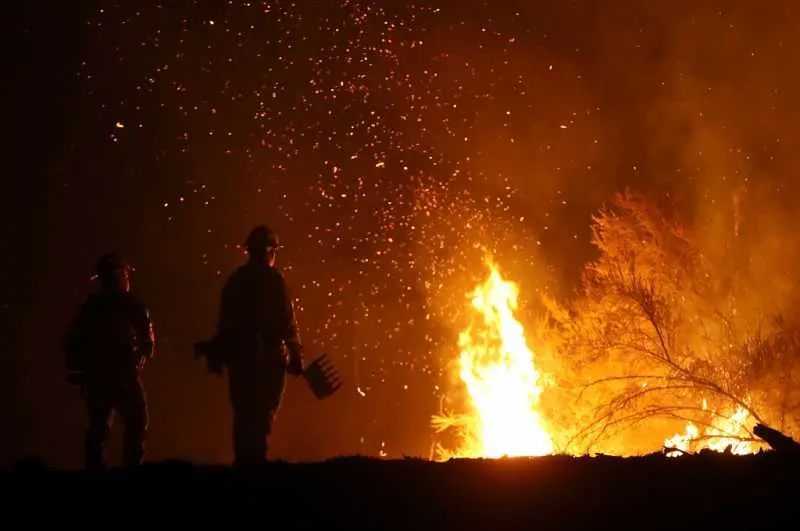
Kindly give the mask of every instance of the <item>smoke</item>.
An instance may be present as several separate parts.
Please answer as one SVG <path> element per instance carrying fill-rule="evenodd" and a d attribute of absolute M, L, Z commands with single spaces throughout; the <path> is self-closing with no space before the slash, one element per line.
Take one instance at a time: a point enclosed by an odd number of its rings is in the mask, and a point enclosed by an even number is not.
<path fill-rule="evenodd" d="M 792 100 L 800 82 L 794 70 L 800 47 L 788 41 L 800 15 L 792 2 L 775 2 L 765 7 L 742 1 L 721 7 L 710 2 L 647 3 L 616 9 L 617 3 L 569 2 L 570 8 L 523 4 L 509 5 L 507 15 L 528 30 L 521 38 L 499 39 L 487 48 L 453 47 L 454 63 L 469 65 L 470 75 L 484 85 L 488 97 L 469 137 L 445 146 L 453 158 L 466 159 L 467 180 L 458 181 L 472 197 L 503 198 L 490 225 L 501 228 L 498 240 L 487 236 L 505 264 L 522 284 L 523 298 L 535 299 L 540 288 L 555 290 L 562 298 L 571 297 L 583 266 L 595 253 L 587 238 L 591 214 L 616 192 L 632 187 L 681 222 L 700 251 L 717 283 L 726 286 L 719 304 L 729 304 L 743 339 L 779 314 L 796 319 L 800 279 L 796 266 L 800 244 L 793 221 L 797 215 L 798 155 L 795 145 L 798 112 Z M 568 22 L 579 35 L 566 42 L 544 28 L 539 35 L 533 28 L 552 27 Z M 431 306 L 468 291 L 463 281 L 453 283 L 452 296 L 430 296 Z M 492 32 L 493 18 L 487 14 L 482 30 Z M 464 256 L 455 245 L 448 247 L 455 255 Z M 447 307 L 447 316 L 457 314 L 456 308 Z"/>
<path fill-rule="evenodd" d="M 800 81 L 792 65 L 797 64 L 800 48 L 791 38 L 800 17 L 793 2 L 783 1 L 760 5 L 742 1 L 723 5 L 715 2 L 637 3 L 599 2 L 569 2 L 567 7 L 540 7 L 529 3 L 509 4 L 505 13 L 512 26 L 527 29 L 514 39 L 498 37 L 493 48 L 454 47 L 454 63 L 470 65 L 491 95 L 475 122 L 473 135 L 458 154 L 467 159 L 472 195 L 503 196 L 505 188 L 516 190 L 506 200 L 508 219 L 516 218 L 520 231 L 531 233 L 539 244 L 528 252 L 543 256 L 559 274 L 565 295 L 578 279 L 576 273 L 593 252 L 588 243 L 589 215 L 613 194 L 629 186 L 671 211 L 693 231 L 707 258 L 733 270 L 758 288 L 746 302 L 764 309 L 788 310 L 796 299 L 798 239 L 792 221 L 798 206 L 797 189 L 800 154 L 795 147 L 799 112 L 794 101 Z M 574 30 L 568 40 L 555 31 L 557 24 L 570 24 Z M 490 32 L 499 16 L 487 14 L 482 30 Z"/>
<path fill-rule="evenodd" d="M 662 171 L 670 173 L 675 184 L 672 194 L 678 213 L 692 229 L 702 250 L 718 271 L 731 273 L 739 281 L 741 311 L 748 309 L 752 320 L 762 319 L 769 312 L 789 312 L 797 299 L 797 274 L 792 264 L 796 261 L 800 241 L 790 221 L 796 211 L 798 153 L 793 149 L 798 114 L 791 96 L 800 88 L 797 74 L 790 67 L 798 59 L 798 47 L 785 40 L 799 19 L 795 4 L 776 1 L 764 7 L 742 2 L 722 9 L 706 3 L 695 6 L 678 18 L 655 12 L 656 17 L 668 21 L 665 33 L 668 44 L 662 70 L 664 93 L 650 106 L 649 123 L 652 132 L 651 153 L 671 154 Z"/>

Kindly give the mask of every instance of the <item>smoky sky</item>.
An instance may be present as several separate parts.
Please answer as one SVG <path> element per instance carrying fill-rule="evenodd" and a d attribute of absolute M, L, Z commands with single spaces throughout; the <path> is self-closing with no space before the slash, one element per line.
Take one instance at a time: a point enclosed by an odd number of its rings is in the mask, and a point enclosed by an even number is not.
<path fill-rule="evenodd" d="M 527 298 L 543 288 L 570 297 L 584 263 L 594 255 L 588 239 L 591 214 L 615 193 L 629 187 L 676 211 L 687 224 L 699 228 L 710 250 L 737 226 L 738 245 L 753 250 L 752 270 L 775 280 L 768 289 L 790 301 L 794 275 L 797 149 L 797 11 L 792 2 L 645 2 L 606 1 L 281 2 L 84 2 L 72 7 L 18 7 L 8 22 L 3 92 L 7 118 L 3 214 L 6 273 L 3 286 L 5 460 L 36 454 L 64 466 L 79 462 L 84 419 L 79 398 L 63 381 L 61 347 L 66 327 L 85 294 L 94 259 L 109 249 L 122 251 L 136 266 L 133 288 L 151 308 L 158 336 L 158 356 L 144 377 L 151 408 L 150 457 L 221 461 L 229 459 L 229 414 L 224 380 L 210 376 L 192 358 L 192 343 L 212 335 L 221 282 L 244 258 L 239 246 L 254 223 L 270 223 L 287 245 L 279 258 L 297 302 L 299 323 L 310 356 L 330 351 L 347 382 L 338 396 L 320 403 L 297 381 L 290 382 L 272 443 L 278 457 L 315 460 L 341 454 L 428 455 L 432 436 L 428 421 L 453 383 L 446 367 L 456 357 L 457 317 L 466 306 L 461 294 L 486 273 L 474 256 L 479 246 L 490 249 Z"/>

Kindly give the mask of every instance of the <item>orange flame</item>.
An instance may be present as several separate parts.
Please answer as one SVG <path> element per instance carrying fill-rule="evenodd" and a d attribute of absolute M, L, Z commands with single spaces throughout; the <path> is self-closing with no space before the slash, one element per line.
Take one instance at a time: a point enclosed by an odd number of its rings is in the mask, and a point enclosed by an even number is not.
<path fill-rule="evenodd" d="M 534 364 L 534 354 L 527 344 L 523 327 L 513 314 L 517 308 L 518 286 L 504 279 L 493 262 L 486 259 L 490 274 L 485 282 L 475 288 L 469 296 L 477 318 L 459 335 L 460 359 L 460 377 L 468 392 L 470 414 L 454 417 L 434 416 L 434 424 L 444 429 L 455 426 L 461 431 L 462 443 L 455 452 L 439 451 L 439 457 L 490 457 L 540 456 L 553 453 L 554 447 L 551 437 L 545 428 L 539 408 L 539 401 L 543 388 L 540 383 L 540 375 Z"/>
<path fill-rule="evenodd" d="M 714 416 L 710 424 L 701 436 L 699 428 L 689 421 L 683 434 L 677 434 L 663 441 L 665 448 L 680 450 L 668 452 L 667 456 L 676 457 L 681 455 L 685 452 L 698 451 L 702 449 L 708 449 L 718 452 L 724 452 L 729 449 L 730 453 L 737 455 L 755 454 L 763 445 L 758 442 L 747 440 L 749 435 L 747 427 L 748 423 L 752 424 L 747 410 L 741 406 L 730 416 Z M 707 410 L 707 401 L 703 400 L 703 410 Z"/>

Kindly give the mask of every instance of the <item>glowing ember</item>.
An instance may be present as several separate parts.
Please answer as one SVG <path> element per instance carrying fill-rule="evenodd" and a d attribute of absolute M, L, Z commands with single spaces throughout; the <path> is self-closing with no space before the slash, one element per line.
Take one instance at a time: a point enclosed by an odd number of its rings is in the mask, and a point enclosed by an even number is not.
<path fill-rule="evenodd" d="M 514 283 L 504 280 L 492 260 L 486 259 L 490 272 L 488 279 L 470 294 L 471 302 L 479 317 L 459 336 L 460 358 L 460 377 L 468 393 L 470 414 L 456 417 L 434 417 L 434 424 L 441 430 L 456 426 L 461 431 L 462 445 L 455 453 L 439 449 L 439 457 L 469 457 L 538 456 L 553 453 L 553 441 L 543 426 L 538 406 L 542 388 L 539 382 L 540 376 L 534 364 L 534 356 L 526 341 L 523 327 L 514 315 L 517 305 L 518 288 Z"/>
<path fill-rule="evenodd" d="M 734 414 L 728 417 L 720 416 L 714 416 L 710 424 L 701 436 L 699 428 L 689 421 L 683 434 L 677 434 L 665 440 L 663 445 L 667 448 L 674 448 L 681 451 L 668 452 L 668 456 L 673 457 L 680 456 L 685 452 L 698 451 L 702 449 L 708 449 L 718 452 L 725 452 L 729 447 L 732 454 L 739 455 L 755 454 L 763 445 L 753 440 L 747 427 L 749 415 L 745 408 L 739 407 Z M 707 402 L 703 400 L 703 410 L 707 409 Z"/>

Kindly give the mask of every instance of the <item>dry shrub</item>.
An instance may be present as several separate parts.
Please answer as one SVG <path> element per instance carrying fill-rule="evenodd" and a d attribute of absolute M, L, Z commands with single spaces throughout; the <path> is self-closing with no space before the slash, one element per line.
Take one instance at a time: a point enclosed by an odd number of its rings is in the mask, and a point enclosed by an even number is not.
<path fill-rule="evenodd" d="M 593 216 L 592 241 L 600 256 L 585 266 L 580 295 L 564 305 L 548 299 L 548 312 L 541 333 L 553 354 L 539 358 L 556 382 L 548 389 L 545 406 L 562 451 L 576 452 L 597 451 L 630 455 L 659 447 L 665 438 L 683 430 L 687 420 L 702 428 L 742 407 L 749 413 L 748 429 L 759 420 L 792 434 L 798 431 L 799 384 L 798 327 L 780 316 L 761 315 L 754 319 L 751 312 L 737 312 L 738 301 L 747 299 L 742 292 L 758 288 L 747 284 L 735 268 L 706 258 L 690 232 L 643 198 L 626 191 Z M 749 440 L 753 434 L 747 430 L 737 436 Z"/>

